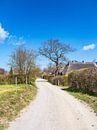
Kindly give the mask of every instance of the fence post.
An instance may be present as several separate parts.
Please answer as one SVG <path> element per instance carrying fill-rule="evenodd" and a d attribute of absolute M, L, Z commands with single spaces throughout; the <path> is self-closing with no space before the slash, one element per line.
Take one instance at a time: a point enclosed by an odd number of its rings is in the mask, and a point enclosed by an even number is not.
<path fill-rule="evenodd" d="M 26 77 L 26 85 L 27 83 L 27 75 Z"/>
<path fill-rule="evenodd" d="M 15 77 L 15 83 L 17 86 L 17 77 Z"/>

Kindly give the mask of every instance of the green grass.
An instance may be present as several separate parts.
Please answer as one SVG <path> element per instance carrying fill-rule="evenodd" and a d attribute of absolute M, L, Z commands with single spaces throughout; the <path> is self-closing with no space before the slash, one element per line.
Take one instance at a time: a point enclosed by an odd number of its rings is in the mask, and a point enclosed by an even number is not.
<path fill-rule="evenodd" d="M 0 130 L 3 130 L 4 129 L 4 125 L 2 124 L 0 124 Z"/>
<path fill-rule="evenodd" d="M 90 108 L 91 106 L 96 114 L 97 114 L 97 94 L 90 93 L 86 93 L 83 91 L 71 88 L 67 87 L 69 88 L 64 88 L 64 90 L 68 91 L 70 94 L 83 101 L 84 101 L 90 105 Z"/>
<path fill-rule="evenodd" d="M 13 120 L 17 116 L 21 109 L 22 109 L 27 105 L 28 105 L 35 95 L 36 93 L 36 88 L 34 84 L 32 85 L 34 86 L 28 85 L 20 84 L 22 85 L 0 85 L 0 130 L 4 130 L 7 125 L 9 121 Z"/>

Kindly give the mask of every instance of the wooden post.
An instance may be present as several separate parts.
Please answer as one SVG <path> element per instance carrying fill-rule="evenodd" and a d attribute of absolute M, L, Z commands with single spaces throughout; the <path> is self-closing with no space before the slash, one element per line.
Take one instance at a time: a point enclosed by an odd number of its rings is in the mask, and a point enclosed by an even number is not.
<path fill-rule="evenodd" d="M 27 74 L 26 77 L 26 85 L 28 83 L 27 80 Z"/>
<path fill-rule="evenodd" d="M 17 77 L 15 77 L 15 83 L 17 86 Z"/>

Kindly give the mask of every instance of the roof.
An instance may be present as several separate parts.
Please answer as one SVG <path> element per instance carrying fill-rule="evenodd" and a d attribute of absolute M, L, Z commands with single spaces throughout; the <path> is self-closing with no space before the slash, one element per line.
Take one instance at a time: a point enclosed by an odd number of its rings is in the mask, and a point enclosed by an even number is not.
<path fill-rule="evenodd" d="M 92 62 L 70 62 L 68 66 L 67 73 L 66 71 L 67 74 L 75 70 L 80 70 L 81 69 L 88 68 L 95 67 L 95 64 Z"/>
<path fill-rule="evenodd" d="M 5 72 L 6 71 L 2 68 L 0 68 L 0 74 L 4 74 Z"/>

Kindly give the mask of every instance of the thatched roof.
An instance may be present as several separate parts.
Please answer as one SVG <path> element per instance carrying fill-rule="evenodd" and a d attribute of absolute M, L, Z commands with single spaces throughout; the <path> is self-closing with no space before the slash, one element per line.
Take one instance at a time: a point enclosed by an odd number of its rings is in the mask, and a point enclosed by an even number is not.
<path fill-rule="evenodd" d="M 97 67 L 97 63 L 95 62 L 96 63 L 92 62 L 83 62 L 85 61 L 80 62 L 76 61 L 71 61 L 73 62 L 70 62 L 66 65 L 64 65 L 60 66 L 58 73 L 60 75 L 68 74 L 73 71 L 76 70 L 85 69 L 86 68 Z M 49 67 L 49 68 L 44 70 L 45 73 L 53 75 L 55 74 L 56 68 L 55 66 L 51 66 L 53 67 Z"/>
<path fill-rule="evenodd" d="M 70 62 L 68 66 L 67 73 L 66 71 L 67 74 L 75 70 L 80 70 L 81 69 L 88 68 L 95 67 L 95 64 L 92 62 Z"/>
<path fill-rule="evenodd" d="M 0 68 L 0 74 L 5 74 L 5 70 L 2 68 Z"/>

